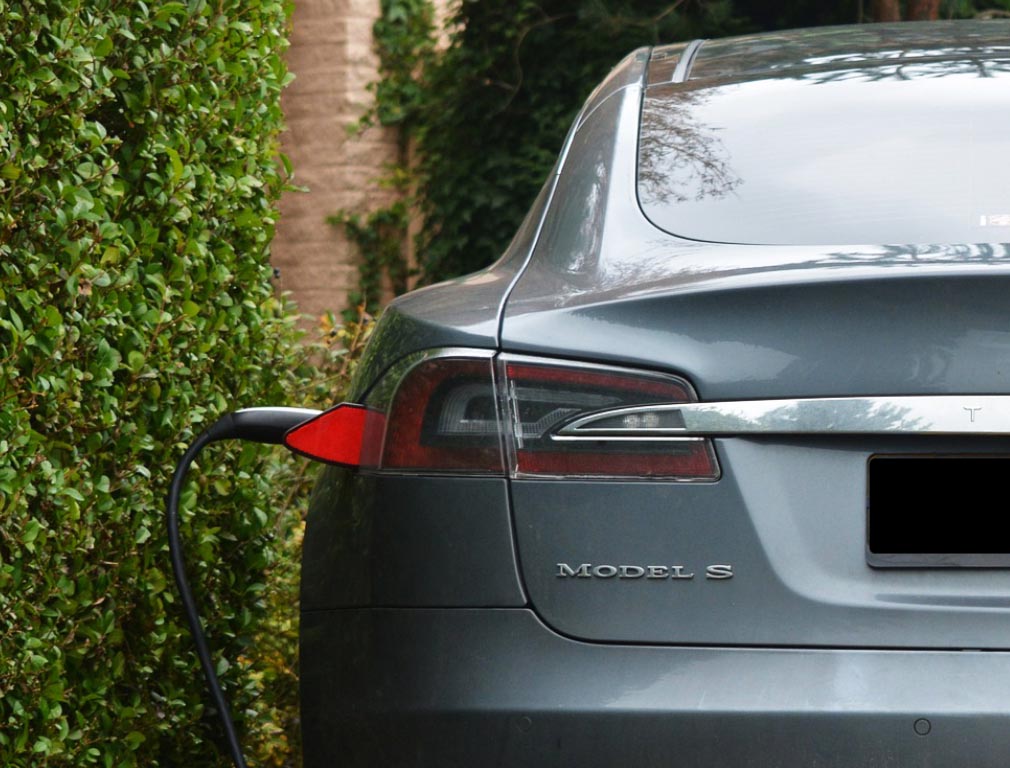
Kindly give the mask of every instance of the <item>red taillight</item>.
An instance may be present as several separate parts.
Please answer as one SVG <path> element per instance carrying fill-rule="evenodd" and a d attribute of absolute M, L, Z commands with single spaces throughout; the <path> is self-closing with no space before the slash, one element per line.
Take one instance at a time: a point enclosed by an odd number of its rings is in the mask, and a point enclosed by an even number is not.
<path fill-rule="evenodd" d="M 558 434 L 564 426 L 589 413 L 631 406 L 692 402 L 694 398 L 689 386 L 683 380 L 670 376 L 596 366 L 507 359 L 503 364 L 511 419 L 511 471 L 514 476 L 573 476 L 694 480 L 712 480 L 718 478 L 718 469 L 710 442 L 706 440 L 674 440 L 644 436 L 632 438 L 571 438 Z"/>
<path fill-rule="evenodd" d="M 475 360 L 447 358 L 422 362 L 410 371 L 397 389 L 389 409 L 388 424 L 381 462 L 382 469 L 397 469 L 475 472 L 501 474 L 504 470 L 498 414 L 493 379 L 492 361 L 488 359 Z"/>
<path fill-rule="evenodd" d="M 589 414 L 647 404 L 675 404 L 695 401 L 689 385 L 677 377 L 610 367 L 503 355 L 497 368 L 489 352 L 432 357 L 394 368 L 373 390 L 363 405 L 341 405 L 290 431 L 285 443 L 299 453 L 333 463 L 391 472 L 456 473 L 542 477 L 648 478 L 683 480 L 715 480 L 719 469 L 710 441 L 698 438 L 680 439 L 642 434 L 632 436 L 580 435 L 564 428 Z"/>

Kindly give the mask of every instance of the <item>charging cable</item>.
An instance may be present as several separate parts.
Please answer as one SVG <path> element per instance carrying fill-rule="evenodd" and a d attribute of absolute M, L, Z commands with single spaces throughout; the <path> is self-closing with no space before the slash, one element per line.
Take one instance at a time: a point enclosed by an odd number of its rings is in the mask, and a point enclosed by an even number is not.
<path fill-rule="evenodd" d="M 167 523 L 170 556 L 176 583 L 211 697 L 223 723 L 229 750 L 236 768 L 247 768 L 241 749 L 229 707 L 216 673 L 191 589 L 186 578 L 179 525 L 179 502 L 188 469 L 204 446 L 212 442 L 228 439 L 237 439 L 269 444 L 282 444 L 285 434 L 293 428 L 320 414 L 319 410 L 279 407 L 265 407 L 244 409 L 222 416 L 190 445 L 174 471 L 167 503 Z"/>

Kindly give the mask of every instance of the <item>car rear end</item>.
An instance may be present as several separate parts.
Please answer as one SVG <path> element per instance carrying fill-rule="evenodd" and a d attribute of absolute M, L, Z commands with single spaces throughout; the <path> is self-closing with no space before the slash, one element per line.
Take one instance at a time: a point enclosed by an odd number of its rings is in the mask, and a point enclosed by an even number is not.
<path fill-rule="evenodd" d="M 489 271 L 397 301 L 384 316 L 354 394 L 376 420 L 359 469 L 328 469 L 316 490 L 305 541 L 302 610 L 302 695 L 306 764 L 445 766 L 787 765 L 1002 766 L 1010 752 L 1010 541 L 1003 532 L 1000 487 L 1010 461 L 1002 396 L 1010 397 L 1010 249 L 997 243 L 821 246 L 801 235 L 777 244 L 721 244 L 667 232 L 643 197 L 642 148 L 649 148 L 650 97 L 679 145 L 655 178 L 695 179 L 704 197 L 744 195 L 731 162 L 712 174 L 732 136 L 706 139 L 705 99 L 721 98 L 691 84 L 687 55 L 734 99 L 791 78 L 831 88 L 833 72 L 862 83 L 891 66 L 887 40 L 962 86 L 968 66 L 1006 81 L 980 27 L 957 27 L 957 45 L 940 45 L 953 27 L 923 27 L 772 40 L 804 65 L 782 76 L 774 59 L 761 60 L 764 74 L 733 73 L 732 59 L 762 52 L 762 37 L 710 48 L 689 45 L 630 56 L 589 101 L 548 184 L 503 261 Z M 803 57 L 840 36 L 842 49 L 864 51 L 844 68 Z M 683 155 L 700 141 L 707 176 L 669 159 Z"/>

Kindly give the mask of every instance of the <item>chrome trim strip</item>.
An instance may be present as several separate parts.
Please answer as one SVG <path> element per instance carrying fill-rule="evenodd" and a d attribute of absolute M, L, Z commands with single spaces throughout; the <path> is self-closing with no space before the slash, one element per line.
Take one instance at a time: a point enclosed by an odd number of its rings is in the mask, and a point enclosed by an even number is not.
<path fill-rule="evenodd" d="M 823 434 L 1010 435 L 1010 395 L 925 395 L 786 399 L 665 404 L 616 408 L 580 417 L 559 430 L 554 439 L 591 439 L 610 438 L 661 439 L 692 437 L 771 434 L 790 435 Z M 612 426 L 612 419 L 634 417 L 637 424 L 623 427 Z M 664 426 L 643 426 L 642 421 L 651 421 Z M 600 422 L 611 422 L 611 426 L 600 426 Z"/>
<path fill-rule="evenodd" d="M 706 41 L 706 39 L 695 39 L 682 52 L 671 78 L 670 83 L 682 83 L 686 81 L 689 76 L 691 67 L 700 48 Z"/>
<path fill-rule="evenodd" d="M 606 432 L 602 431 L 595 431 L 591 434 L 583 434 L 571 435 L 563 431 L 551 436 L 552 442 L 565 442 L 598 441 L 603 437 L 608 442 L 653 442 L 686 443 L 705 442 L 706 437 L 696 436 L 647 435 L 632 435 L 620 433 L 616 434 L 612 431 Z"/>

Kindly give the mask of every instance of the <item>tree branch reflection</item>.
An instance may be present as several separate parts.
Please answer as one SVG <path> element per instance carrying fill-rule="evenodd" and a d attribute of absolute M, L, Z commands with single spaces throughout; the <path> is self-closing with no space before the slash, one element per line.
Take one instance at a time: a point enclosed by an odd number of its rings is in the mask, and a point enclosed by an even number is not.
<path fill-rule="evenodd" d="M 682 90 L 660 100 L 649 100 L 648 108 L 643 110 L 639 152 L 639 192 L 645 203 L 658 204 L 722 197 L 731 192 L 741 181 L 732 171 L 725 146 L 715 131 L 720 129 L 698 121 L 692 112 L 707 99 L 707 92 Z"/>

